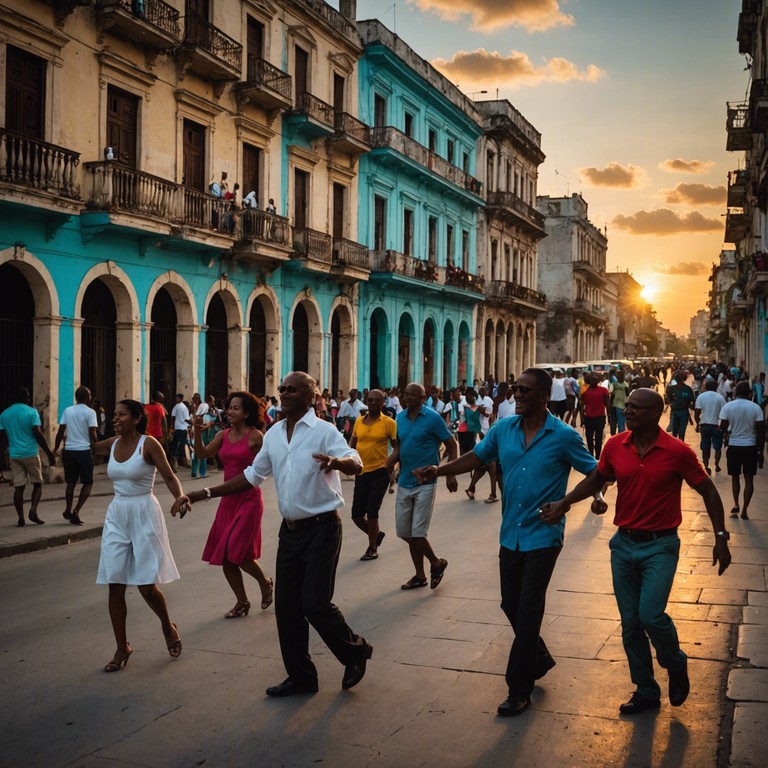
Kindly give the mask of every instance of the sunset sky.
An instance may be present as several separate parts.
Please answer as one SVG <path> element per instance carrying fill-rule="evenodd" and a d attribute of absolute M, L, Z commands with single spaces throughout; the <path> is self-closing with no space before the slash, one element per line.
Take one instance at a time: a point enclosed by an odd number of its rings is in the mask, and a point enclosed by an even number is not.
<path fill-rule="evenodd" d="M 744 101 L 749 84 L 746 59 L 738 53 L 736 34 L 742 0 L 438 0 L 358 0 L 357 19 L 377 18 L 467 93 L 487 89 L 488 95 L 475 94 L 475 99 L 508 98 L 540 132 L 547 159 L 540 169 L 538 194 L 563 195 L 580 192 L 588 203 L 590 220 L 609 231 L 608 270 L 627 270 L 643 285 L 660 321 L 680 336 L 688 333 L 690 317 L 706 305 L 708 274 L 722 247 L 727 172 L 743 166 L 743 153 L 725 152 L 726 101 Z"/>

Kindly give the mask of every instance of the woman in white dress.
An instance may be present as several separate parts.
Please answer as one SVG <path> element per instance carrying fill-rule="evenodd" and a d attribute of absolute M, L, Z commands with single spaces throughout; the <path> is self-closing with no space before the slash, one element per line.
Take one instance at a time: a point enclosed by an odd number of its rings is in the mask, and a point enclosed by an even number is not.
<path fill-rule="evenodd" d="M 142 597 L 159 618 L 170 656 L 176 658 L 181 654 L 182 644 L 176 625 L 171 622 L 163 593 L 157 588 L 156 583 L 167 583 L 180 578 L 171 552 L 166 528 L 160 504 L 153 493 L 155 474 L 157 469 L 175 499 L 183 494 L 181 484 L 168 463 L 164 450 L 157 440 L 143 434 L 147 420 L 142 404 L 133 400 L 123 400 L 116 404 L 113 421 L 115 437 L 94 444 L 94 453 L 109 456 L 108 475 L 114 484 L 115 496 L 107 510 L 102 537 L 97 583 L 109 585 L 109 612 L 117 646 L 113 659 L 104 668 L 106 672 L 114 672 L 125 667 L 132 652 L 126 633 L 127 606 L 125 595 L 127 585 L 137 586 Z"/>

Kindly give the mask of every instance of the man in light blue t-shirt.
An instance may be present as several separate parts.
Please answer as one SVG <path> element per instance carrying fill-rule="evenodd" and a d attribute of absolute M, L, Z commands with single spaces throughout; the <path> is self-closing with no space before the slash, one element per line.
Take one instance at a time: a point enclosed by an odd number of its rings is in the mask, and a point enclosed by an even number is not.
<path fill-rule="evenodd" d="M 24 491 L 27 483 L 31 482 L 33 486 L 29 515 L 29 520 L 37 524 L 45 524 L 37 515 L 37 510 L 42 494 L 42 469 L 38 450 L 38 446 L 42 447 L 48 457 L 50 465 L 55 464 L 55 456 L 49 447 L 40 427 L 41 423 L 39 413 L 29 405 L 30 396 L 27 388 L 21 387 L 17 390 L 15 403 L 0 414 L 0 430 L 5 432 L 8 442 L 8 450 L 14 488 L 14 504 L 18 517 L 18 526 L 25 526 L 23 507 Z"/>
<path fill-rule="evenodd" d="M 448 564 L 447 560 L 436 556 L 427 538 L 434 502 L 436 486 L 434 480 L 420 485 L 412 470 L 427 464 L 436 464 L 439 460 L 439 445 L 445 445 L 449 460 L 455 459 L 458 453 L 458 445 L 442 417 L 433 410 L 424 405 L 426 394 L 424 388 L 416 382 L 405 387 L 404 396 L 405 409 L 397 415 L 397 445 L 386 463 L 390 477 L 398 461 L 400 465 L 395 511 L 397 536 L 408 543 L 416 574 L 400 587 L 405 590 L 426 587 L 429 582 L 431 589 L 436 588 L 442 579 Z M 446 482 L 449 492 L 455 492 L 458 486 L 455 477 L 447 477 Z M 426 578 L 425 559 L 430 562 L 430 581 Z"/>

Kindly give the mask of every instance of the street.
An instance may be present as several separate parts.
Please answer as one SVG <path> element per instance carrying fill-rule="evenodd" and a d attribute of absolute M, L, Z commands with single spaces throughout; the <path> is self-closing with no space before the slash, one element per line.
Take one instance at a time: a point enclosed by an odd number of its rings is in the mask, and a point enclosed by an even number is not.
<path fill-rule="evenodd" d="M 266 699 L 265 688 L 284 679 L 272 609 L 260 611 L 256 582 L 246 583 L 253 606 L 249 616 L 231 621 L 222 616 L 236 602 L 219 569 L 199 561 L 216 502 L 197 504 L 184 520 L 166 520 L 181 580 L 162 588 L 183 640 L 183 654 L 175 661 L 168 656 L 158 622 L 133 587 L 128 590 L 128 628 L 134 652 L 126 669 L 108 675 L 101 670 L 115 650 L 107 609 L 107 588 L 94 584 L 99 554 L 99 538 L 0 559 L 0 592 L 5 613 L 0 631 L 3 729 L 2 766 L 26 768 L 244 766 L 448 766 L 653 766 L 710 768 L 727 765 L 733 707 L 724 694 L 747 593 L 765 600 L 767 482 L 759 472 L 749 521 L 729 519 L 733 565 L 721 578 L 711 566 L 712 531 L 698 494 L 684 486 L 681 559 L 669 609 L 690 659 L 691 696 L 682 708 L 672 709 L 665 698 L 667 675 L 661 670 L 662 708 L 633 718 L 619 718 L 618 707 L 632 692 L 610 580 L 608 540 L 612 534 L 613 490 L 607 516 L 594 517 L 585 501 L 569 512 L 565 545 L 550 588 L 543 634 L 558 664 L 535 688 L 530 710 L 518 718 L 498 718 L 495 709 L 506 696 L 503 674 L 513 633 L 499 607 L 497 561 L 500 503 L 486 505 L 487 479 L 480 482 L 475 503 L 465 499 L 466 478 L 459 478 L 459 494 L 449 495 L 442 480 L 430 534 L 435 551 L 451 564 L 439 589 L 402 592 L 399 585 L 413 574 L 407 547 L 394 535 L 392 495 L 385 498 L 381 526 L 387 533 L 377 561 L 359 562 L 366 540 L 348 519 L 353 483 L 345 482 L 344 539 L 334 598 L 352 627 L 376 646 L 365 680 L 350 692 L 340 690 L 343 669 L 313 632 L 311 650 L 320 674 L 319 694 L 280 700 Z M 278 522 L 273 484 L 266 483 L 262 566 L 273 575 Z M 55 492 L 47 485 L 39 515 L 48 522 L 34 533 L 68 532 Z M 98 495 L 85 506 L 84 520 L 102 519 L 110 497 Z M 727 511 L 730 507 L 730 480 L 723 472 L 714 477 Z M 765 754 L 743 749 L 741 765 L 765 765 Z M 3 506 L 2 529 L 16 524 L 12 507 Z M 171 507 L 164 485 L 156 490 L 165 510 Z M 191 490 L 203 484 L 181 476 Z"/>

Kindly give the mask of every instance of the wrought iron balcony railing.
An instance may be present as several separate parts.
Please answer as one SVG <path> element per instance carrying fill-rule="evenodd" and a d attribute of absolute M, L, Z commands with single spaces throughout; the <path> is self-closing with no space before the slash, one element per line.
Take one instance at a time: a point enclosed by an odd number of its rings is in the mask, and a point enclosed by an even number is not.
<path fill-rule="evenodd" d="M 303 258 L 328 264 L 332 264 L 332 250 L 333 242 L 330 235 L 308 228 L 299 228 L 293 227 L 293 244 L 298 258 Z"/>
<path fill-rule="evenodd" d="M 76 182 L 76 170 L 80 160 L 79 153 L 36 139 L 31 138 L 0 128 L 0 181 L 39 190 L 74 199 L 79 199 L 80 191 L 79 186 Z"/>
<path fill-rule="evenodd" d="M 491 207 L 501 207 L 516 212 L 535 224 L 539 229 L 544 230 L 545 224 L 545 217 L 536 209 L 524 201 L 512 191 L 489 191 L 487 197 L 487 204 Z"/>
<path fill-rule="evenodd" d="M 513 300 L 517 299 L 531 303 L 544 308 L 546 307 L 546 295 L 533 289 L 519 284 L 515 282 L 503 281 L 491 281 L 487 284 L 486 293 L 489 297 Z"/>
<path fill-rule="evenodd" d="M 325 20 L 332 28 L 351 41 L 359 44 L 359 36 L 355 24 L 345 16 L 322 0 L 304 0 L 304 3 Z"/>
<path fill-rule="evenodd" d="M 192 14 L 184 17 L 184 33 L 183 44 L 200 47 L 232 68 L 240 71 L 242 64 L 242 45 L 211 24 L 200 16 Z"/>
<path fill-rule="evenodd" d="M 334 111 L 333 107 L 312 94 L 307 92 L 297 94 L 294 112 L 298 114 L 304 115 L 328 126 L 334 126 Z"/>
<path fill-rule="evenodd" d="M 119 8 L 124 11 L 151 24 L 162 31 L 178 40 L 180 36 L 179 20 L 180 12 L 163 0 L 145 0 L 140 4 L 132 0 L 96 0 L 96 7 L 102 9 Z"/>
<path fill-rule="evenodd" d="M 247 74 L 247 83 L 258 86 L 269 88 L 289 100 L 291 99 L 292 77 L 264 59 L 256 59 L 249 62 Z"/>
<path fill-rule="evenodd" d="M 288 219 L 259 209 L 245 209 L 240 213 L 241 226 L 240 233 L 242 239 L 252 239 L 284 246 L 290 246 L 290 224 Z"/>
<path fill-rule="evenodd" d="M 370 271 L 371 268 L 369 251 L 364 245 L 342 238 L 333 240 L 332 260 L 334 265 L 344 268 L 348 267 L 359 270 Z"/>
<path fill-rule="evenodd" d="M 370 143 L 370 128 L 364 123 L 350 114 L 345 112 L 336 112 L 334 120 L 334 128 L 337 133 L 345 134 L 362 143 Z"/>

